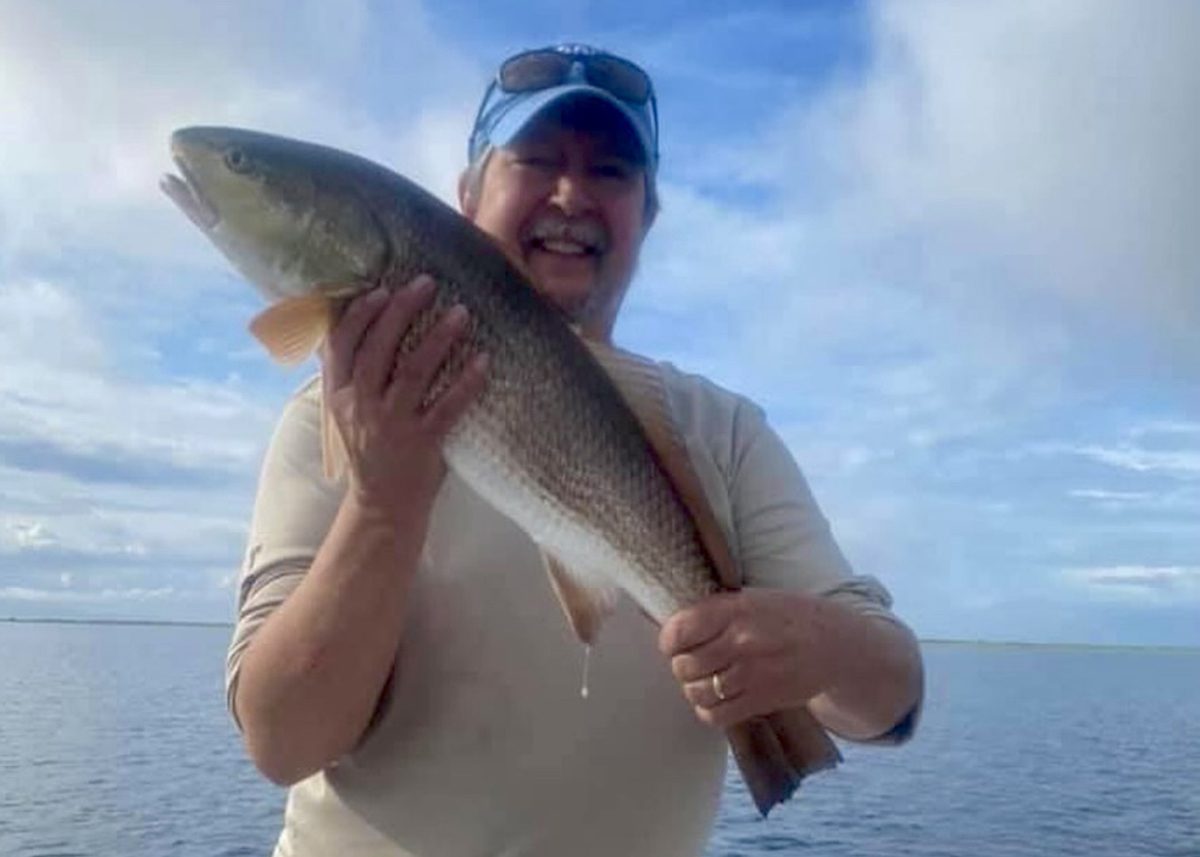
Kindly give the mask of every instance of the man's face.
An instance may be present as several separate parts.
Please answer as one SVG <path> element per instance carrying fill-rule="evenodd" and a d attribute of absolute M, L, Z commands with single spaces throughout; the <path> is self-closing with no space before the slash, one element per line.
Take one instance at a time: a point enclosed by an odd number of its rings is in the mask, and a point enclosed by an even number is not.
<path fill-rule="evenodd" d="M 644 169 L 631 154 L 626 127 L 573 121 L 566 125 L 554 112 L 533 122 L 512 145 L 494 151 L 486 166 L 477 197 L 459 193 L 464 213 L 498 241 L 508 256 L 529 275 L 537 289 L 564 310 L 590 336 L 607 340 L 633 273 L 645 228 L 646 179 Z"/>

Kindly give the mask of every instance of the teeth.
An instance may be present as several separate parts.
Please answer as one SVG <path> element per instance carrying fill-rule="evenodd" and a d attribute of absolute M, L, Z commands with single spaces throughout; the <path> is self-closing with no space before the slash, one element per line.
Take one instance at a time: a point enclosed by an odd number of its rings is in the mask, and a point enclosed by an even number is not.
<path fill-rule="evenodd" d="M 587 248 L 574 242 L 570 242 L 551 239 L 546 239 L 541 242 L 544 248 L 556 253 L 571 255 L 583 255 L 587 252 Z"/>
<path fill-rule="evenodd" d="M 530 237 L 547 249 L 568 254 L 603 252 L 607 242 L 605 232 L 599 224 L 588 221 L 570 222 L 552 218 L 536 221 L 531 230 Z"/>

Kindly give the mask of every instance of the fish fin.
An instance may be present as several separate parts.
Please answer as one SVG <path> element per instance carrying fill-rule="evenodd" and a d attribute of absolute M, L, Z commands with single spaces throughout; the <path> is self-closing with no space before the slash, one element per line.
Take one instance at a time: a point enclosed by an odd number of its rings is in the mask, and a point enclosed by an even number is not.
<path fill-rule="evenodd" d="M 584 339 L 596 360 L 613 381 L 640 424 L 662 467 L 696 525 L 699 536 L 716 569 L 723 588 L 730 590 L 741 589 L 742 576 L 726 534 L 712 509 L 671 412 L 666 390 L 658 366 L 647 359 L 602 343 Z"/>
<path fill-rule="evenodd" d="M 587 646 L 593 643 L 603 623 L 614 610 L 621 590 L 611 587 L 593 587 L 583 583 L 581 575 L 572 571 L 556 557 L 545 549 L 540 547 L 540 552 L 555 593 L 565 613 L 577 638 Z"/>
<path fill-rule="evenodd" d="M 764 717 L 746 721 L 726 730 L 727 738 L 743 779 L 761 815 L 765 818 L 774 806 L 791 798 L 800 783 L 800 778 L 789 763 L 777 738 Z"/>
<path fill-rule="evenodd" d="M 323 389 L 320 400 L 321 443 L 323 472 L 326 479 L 336 481 L 345 473 L 349 463 L 349 455 L 344 439 L 331 411 L 327 405 Z"/>
<path fill-rule="evenodd" d="M 275 360 L 288 365 L 294 365 L 304 360 L 316 349 L 332 324 L 334 307 L 328 297 L 322 294 L 314 293 L 297 297 L 286 298 L 272 305 L 256 316 L 250 324 L 250 330 L 265 347 Z"/>
<path fill-rule="evenodd" d="M 766 718 L 793 770 L 801 777 L 835 768 L 842 760 L 842 755 L 828 733 L 804 705 L 767 714 Z"/>
<path fill-rule="evenodd" d="M 752 719 L 727 730 L 727 736 L 736 761 L 757 808 L 764 818 L 775 805 L 790 799 L 805 777 L 816 772 L 834 767 L 843 759 L 836 746 L 825 731 L 806 708 L 799 707 Z"/>

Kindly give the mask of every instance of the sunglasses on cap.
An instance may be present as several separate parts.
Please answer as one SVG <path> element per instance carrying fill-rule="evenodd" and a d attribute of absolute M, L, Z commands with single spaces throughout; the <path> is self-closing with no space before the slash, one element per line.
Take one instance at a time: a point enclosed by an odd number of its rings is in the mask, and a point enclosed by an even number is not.
<path fill-rule="evenodd" d="M 496 82 L 503 90 L 510 93 L 528 92 L 565 84 L 571 81 L 574 67 L 578 64 L 587 83 L 604 90 L 618 99 L 633 105 L 646 105 L 653 97 L 653 88 L 648 74 L 636 64 L 611 54 L 580 45 L 569 45 L 553 48 L 539 49 L 522 52 L 504 61 L 498 70 Z"/>
<path fill-rule="evenodd" d="M 603 91 L 625 105 L 624 112 L 648 134 L 649 156 L 658 161 L 658 126 L 657 105 L 650 77 L 641 67 L 630 61 L 590 46 L 570 44 L 524 51 L 506 59 L 500 66 L 495 77 L 490 83 L 477 112 L 469 145 L 472 159 L 489 134 L 490 127 L 495 125 L 497 108 L 503 109 L 506 95 L 516 97 L 574 83 L 585 84 Z"/>

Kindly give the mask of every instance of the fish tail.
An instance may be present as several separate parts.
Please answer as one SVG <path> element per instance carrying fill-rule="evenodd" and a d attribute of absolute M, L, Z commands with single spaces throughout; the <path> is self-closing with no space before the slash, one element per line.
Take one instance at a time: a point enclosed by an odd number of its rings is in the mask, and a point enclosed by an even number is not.
<path fill-rule="evenodd" d="M 834 743 L 806 708 L 800 707 L 752 719 L 728 730 L 727 735 L 742 776 L 760 813 L 765 817 L 774 806 L 790 799 L 805 776 L 837 766 L 842 757 Z"/>

